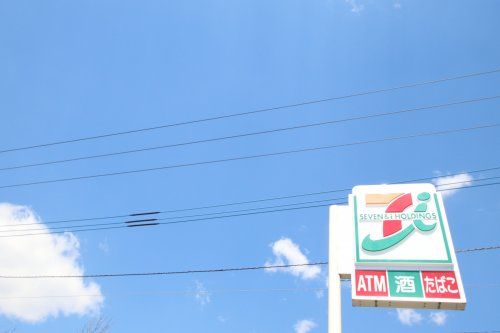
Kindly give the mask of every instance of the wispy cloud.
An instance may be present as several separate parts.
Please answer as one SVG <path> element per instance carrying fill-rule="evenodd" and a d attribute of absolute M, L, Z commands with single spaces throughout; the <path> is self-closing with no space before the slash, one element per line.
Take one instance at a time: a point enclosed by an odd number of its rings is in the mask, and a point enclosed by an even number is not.
<path fill-rule="evenodd" d="M 316 327 L 317 327 L 317 325 L 314 321 L 305 319 L 297 322 L 294 326 L 295 332 L 298 333 L 307 333 L 309 332 Z"/>
<path fill-rule="evenodd" d="M 447 318 L 447 316 L 446 312 L 441 311 L 439 312 L 433 312 L 429 315 L 431 322 L 439 326 L 443 326 L 446 322 Z"/>
<path fill-rule="evenodd" d="M 228 320 L 228 318 L 224 316 L 220 315 L 218 317 L 217 315 L 217 320 L 221 323 L 226 323 Z"/>
<path fill-rule="evenodd" d="M 110 247 L 107 238 L 105 238 L 105 239 L 99 242 L 98 246 L 99 250 L 100 250 L 105 253 L 108 254 L 110 250 Z"/>
<path fill-rule="evenodd" d="M 271 266 L 291 264 L 291 265 L 304 264 L 308 264 L 309 262 L 307 256 L 303 253 L 298 245 L 288 238 L 282 238 L 270 245 L 275 256 L 274 260 L 269 260 L 264 264 L 267 266 Z M 279 271 L 288 273 L 306 280 L 313 279 L 319 276 L 321 272 L 321 268 L 318 266 L 296 266 L 298 267 L 278 268 L 268 268 L 267 271 L 271 272 L 275 272 Z"/>
<path fill-rule="evenodd" d="M 357 0 L 345 0 L 346 3 L 350 6 L 351 10 L 351 12 L 357 13 L 361 12 L 364 8 L 364 5 L 359 3 Z"/>
<path fill-rule="evenodd" d="M 35 301 L 25 302 L 0 302 L 0 313 L 6 316 L 33 323 L 42 321 L 49 317 L 57 317 L 61 315 L 82 315 L 98 312 L 104 300 L 99 285 L 93 282 L 87 282 L 80 278 L 72 279 L 40 279 L 35 281 L 30 279 L 0 279 L 0 295 L 3 297 L 42 296 Z M 33 237 L 4 238 L 0 243 L 0 261 L 2 265 L 2 275 L 38 275 L 42 274 L 54 275 L 84 275 L 84 269 L 80 262 L 79 241 L 71 232 L 60 235 L 48 234 L 43 236 Z M 49 231 L 39 217 L 29 207 L 2 203 L 0 207 L 0 225 L 17 225 L 15 229 L 21 231 L 34 227 L 45 232 Z M 55 295 L 83 295 L 78 297 L 64 298 L 43 298 Z"/>
<path fill-rule="evenodd" d="M 205 306 L 211 302 L 211 296 L 210 294 L 201 282 L 197 281 L 194 283 L 196 284 L 195 288 L 195 298 L 201 306 Z"/>
<path fill-rule="evenodd" d="M 447 190 L 442 192 L 443 197 L 449 197 L 455 194 L 460 188 L 471 185 L 473 180 L 473 176 L 467 173 L 457 175 L 449 176 L 443 176 L 434 180 L 434 184 L 435 184 L 438 190 Z M 440 175 L 440 172 L 435 172 L 439 175 Z"/>
<path fill-rule="evenodd" d="M 396 309 L 397 313 L 398 319 L 403 325 L 411 326 L 420 323 L 422 320 L 422 315 L 414 310 L 412 309 Z"/>

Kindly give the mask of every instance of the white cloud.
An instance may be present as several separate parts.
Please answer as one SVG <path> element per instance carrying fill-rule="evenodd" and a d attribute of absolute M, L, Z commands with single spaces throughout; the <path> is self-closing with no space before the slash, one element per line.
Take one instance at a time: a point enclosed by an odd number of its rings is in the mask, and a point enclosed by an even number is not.
<path fill-rule="evenodd" d="M 359 4 L 357 0 L 345 0 L 346 3 L 351 7 L 351 11 L 355 13 L 359 13 L 360 12 L 364 9 L 364 5 L 360 4 Z"/>
<path fill-rule="evenodd" d="M 422 315 L 414 310 L 412 309 L 397 309 L 397 313 L 399 321 L 403 324 L 406 325 L 411 326 L 420 323 L 422 320 Z"/>
<path fill-rule="evenodd" d="M 281 238 L 281 239 L 271 244 L 272 250 L 275 257 L 274 261 L 269 260 L 264 264 L 267 266 L 293 265 L 308 264 L 309 262 L 307 256 L 303 253 L 298 245 L 288 238 Z M 297 267 L 277 268 L 268 268 L 267 271 L 274 272 L 279 271 L 286 272 L 299 277 L 305 280 L 313 279 L 319 276 L 321 272 L 321 268 L 318 266 L 295 266 Z"/>
<path fill-rule="evenodd" d="M 110 247 L 107 238 L 103 239 L 105 240 L 99 242 L 98 247 L 101 251 L 107 254 L 109 253 L 110 249 Z"/>
<path fill-rule="evenodd" d="M 430 315 L 430 320 L 435 324 L 439 326 L 443 326 L 446 322 L 447 318 L 447 314 L 445 312 L 439 311 L 441 312 L 432 312 Z"/>
<path fill-rule="evenodd" d="M 86 282 L 80 278 L 68 278 L 66 279 L 0 279 L 0 298 L 7 298 L 0 302 L 0 314 L 13 318 L 33 323 L 41 321 L 49 317 L 56 317 L 60 315 L 84 315 L 98 312 L 104 300 L 99 285 L 93 282 Z M 79 241 L 72 233 L 66 233 L 59 235 L 44 235 L 2 238 L 0 242 L 0 250 L 1 274 L 8 275 L 81 275 L 85 272 L 79 260 Z M 0 203 L 0 226 L 21 231 L 28 229 L 38 229 L 40 233 L 47 231 L 46 227 L 37 215 L 30 208 L 6 203 Z M 55 297 L 49 298 L 43 296 L 57 296 L 60 295 L 88 295 L 79 297 Z M 42 296 L 38 298 L 15 299 L 15 297 L 25 297 Z M 24 226 L 20 224 L 31 224 Z"/>
<path fill-rule="evenodd" d="M 306 333 L 310 332 L 313 328 L 317 327 L 317 325 L 314 321 L 308 320 L 299 320 L 294 326 L 295 332 L 298 333 Z"/>
<path fill-rule="evenodd" d="M 393 5 L 395 9 L 401 9 L 402 7 L 401 3 L 399 2 L 395 2 Z"/>
<path fill-rule="evenodd" d="M 228 318 L 221 315 L 219 315 L 218 317 L 217 315 L 217 320 L 221 323 L 226 323 L 228 320 Z"/>
<path fill-rule="evenodd" d="M 448 197 L 456 193 L 458 189 L 472 184 L 473 178 L 470 174 L 466 173 L 462 173 L 462 174 L 450 176 L 445 176 L 435 179 L 434 182 L 438 190 L 442 190 L 451 189 L 446 191 L 441 192 L 444 197 Z"/>
<path fill-rule="evenodd" d="M 196 281 L 196 286 L 195 297 L 201 306 L 205 306 L 211 302 L 211 296 L 202 283 L 198 281 Z"/>

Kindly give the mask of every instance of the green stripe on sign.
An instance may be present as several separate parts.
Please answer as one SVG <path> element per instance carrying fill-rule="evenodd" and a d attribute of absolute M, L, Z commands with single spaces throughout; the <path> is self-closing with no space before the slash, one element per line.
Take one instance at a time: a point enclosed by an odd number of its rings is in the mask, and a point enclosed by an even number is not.
<path fill-rule="evenodd" d="M 419 271 L 388 271 L 389 287 L 391 297 L 423 297 L 422 284 Z"/>

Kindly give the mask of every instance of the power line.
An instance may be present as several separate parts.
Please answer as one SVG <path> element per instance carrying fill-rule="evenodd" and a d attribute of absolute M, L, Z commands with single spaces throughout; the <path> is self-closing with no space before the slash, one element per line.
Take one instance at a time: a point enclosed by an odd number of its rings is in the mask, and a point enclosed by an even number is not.
<path fill-rule="evenodd" d="M 254 132 L 232 135 L 208 139 L 196 140 L 173 144 L 148 147 L 108 153 L 83 156 L 72 158 L 43 162 L 4 167 L 0 168 L 0 171 L 5 171 L 50 165 L 58 164 L 109 157 L 151 151 L 163 149 L 212 142 L 221 141 L 254 136 L 288 131 L 321 126 L 330 125 L 346 122 L 369 119 L 373 118 L 397 115 L 425 110 L 472 103 L 500 98 L 500 95 L 493 96 L 447 103 L 400 110 L 396 111 L 370 114 L 334 120 L 306 124 Z"/>
<path fill-rule="evenodd" d="M 73 228 L 93 227 L 98 226 L 121 225 L 125 224 L 129 226 L 133 224 L 144 223 L 144 225 L 153 225 L 153 223 L 146 223 L 148 222 L 155 222 L 154 225 L 160 224 L 156 221 L 174 220 L 198 217 L 202 217 L 227 214 L 246 212 L 269 209 L 279 208 L 302 205 L 317 203 L 327 203 L 330 205 L 334 203 L 334 201 L 341 200 L 345 200 L 345 197 L 340 197 L 338 198 L 334 198 L 302 202 L 269 206 L 242 209 L 236 210 L 217 212 L 199 214 L 189 215 L 158 218 L 139 219 L 126 221 L 102 223 L 77 225 L 56 227 L 29 229 L 22 229 L 0 230 L 0 233 L 15 232 L 40 231 L 64 229 L 69 231 Z M 476 182 L 500 178 L 500 176 L 492 177 L 477 179 L 470 181 L 451 182 L 442 184 L 439 186 L 445 186 L 461 184 L 468 184 L 472 182 Z M 29 224 L 15 224 L 0 226 L 1 227 L 19 227 L 33 225 L 40 225 L 37 223 L 33 223 Z M 342 204 L 347 202 L 337 202 L 337 204 Z"/>
<path fill-rule="evenodd" d="M 500 283 L 486 283 L 484 284 L 467 284 L 467 287 L 478 288 L 496 288 L 500 287 Z"/>
<path fill-rule="evenodd" d="M 310 209 L 314 208 L 327 207 L 331 205 L 331 203 L 326 204 L 298 207 L 278 209 L 256 212 L 252 212 L 237 214 L 228 215 L 222 216 L 208 217 L 185 220 L 176 221 L 168 222 L 160 222 L 154 225 L 161 225 L 178 224 L 212 220 L 228 218 L 235 217 L 269 213 L 289 211 L 299 210 L 304 209 Z M 119 229 L 128 228 L 128 225 L 117 225 L 119 226 L 101 227 L 96 228 L 74 229 L 62 231 L 23 234 L 7 235 L 0 236 L 0 238 L 9 238 L 27 236 L 47 235 L 54 234 L 60 234 L 68 232 L 76 233 L 79 232 Z"/>
<path fill-rule="evenodd" d="M 76 226 L 54 227 L 49 228 L 51 230 L 64 228 L 66 229 L 76 227 L 94 226 L 135 223 L 159 221 L 203 216 L 208 216 L 251 211 L 274 208 L 278 208 L 301 205 L 324 202 L 328 202 L 330 206 L 335 200 L 345 200 L 345 197 L 340 197 L 338 198 L 334 198 L 319 200 L 286 204 L 263 207 L 251 208 L 229 211 L 180 216 L 134 220 L 129 220 L 127 221 L 97 224 L 89 224 Z M 462 186 L 454 188 L 440 189 L 438 186 L 438 191 L 446 191 L 471 188 L 481 186 L 497 185 L 499 183 L 494 183 L 475 185 L 470 185 L 470 183 L 500 178 L 500 176 L 495 177 L 490 177 L 456 182 L 452 182 L 440 184 L 441 187 L 460 184 L 468 184 L 466 187 Z M 64 223 L 69 222 L 95 220 L 102 219 L 106 219 L 107 217 L 94 218 L 63 220 L 58 221 L 46 222 L 44 224 Z M 34 225 L 39 225 L 39 223 L 28 223 L 24 224 L 13 224 L 0 226 L 1 227 L 18 227 Z M 0 230 L 0 232 L 8 232 L 46 230 L 48 228 L 46 228 L 41 229 L 28 229 L 6 230 Z M 430 179 L 441 178 L 441 176 L 436 177 L 420 178 L 419 179 L 409 180 L 398 182 L 400 183 L 411 182 Z M 487 170 L 498 169 L 496 168 L 490 168 L 479 170 L 465 171 L 465 173 L 472 173 Z M 147 214 L 151 213 L 134 213 L 136 214 L 120 215 L 115 216 L 124 216 L 128 217 Z M 168 211 L 163 211 L 166 212 L 170 212 L 192 210 L 196 208 L 190 209 L 183 209 Z M 348 189 L 334 190 L 329 192 L 349 191 L 352 189 Z M 217 207 L 230 205 L 229 204 L 209 206 L 208 207 L 218 206 Z M 447 177 L 464 173 L 464 172 L 452 174 Z M 152 213 L 158 214 L 162 214 L 163 212 L 160 211 Z M 261 200 L 254 200 L 250 202 L 264 201 L 265 199 Z M 337 202 L 337 204 L 344 204 L 347 202 Z"/>
<path fill-rule="evenodd" d="M 246 288 L 241 288 L 237 289 L 223 289 L 201 290 L 159 290 L 139 292 L 119 293 L 107 293 L 105 297 L 131 297 L 148 296 L 159 297 L 175 295 L 188 295 L 193 294 L 210 295 L 214 294 L 255 293 L 279 293 L 324 292 L 328 292 L 328 288 L 258 288 L 254 289 Z M 12 296 L 0 296 L 0 301 L 11 300 L 20 300 L 61 298 L 102 297 L 102 294 L 74 294 L 70 295 L 34 295 Z M 464 287 L 471 288 L 491 287 L 496 288 L 500 287 L 500 284 L 465 284 Z M 341 282 L 350 282 L 350 279 L 341 279 Z"/>
<path fill-rule="evenodd" d="M 222 159 L 188 163 L 141 169 L 113 172 L 98 174 L 71 177 L 46 180 L 6 185 L 1 185 L 0 189 L 38 185 L 64 182 L 99 178 L 148 172 L 179 168 L 222 163 L 236 161 L 276 156 L 315 151 L 360 145 L 401 140 L 420 137 L 424 137 L 471 131 L 499 127 L 499 122 L 490 124 L 464 128 L 439 131 L 419 133 L 405 136 L 390 137 L 386 138 L 371 140 L 353 142 L 349 143 L 307 148 L 270 153 L 235 157 Z"/>
<path fill-rule="evenodd" d="M 292 268 L 299 267 L 322 266 L 328 265 L 328 261 L 324 260 L 325 261 L 318 261 L 310 263 L 294 264 L 270 265 L 235 267 L 229 267 L 206 269 L 196 269 L 173 271 L 140 272 L 115 273 L 70 275 L 0 275 L 0 279 L 41 279 L 64 278 L 103 278 L 126 277 L 158 276 L 183 275 L 205 273 L 216 273 L 231 272 L 248 271 Z M 474 251 L 485 251 L 500 248 L 499 246 L 488 247 L 457 250 L 456 253 L 460 253 Z"/>
<path fill-rule="evenodd" d="M 500 245 L 495 245 L 495 246 L 477 247 L 475 248 L 459 249 L 454 252 L 458 253 L 463 253 L 474 252 L 489 251 L 496 250 L 500 249 Z"/>
<path fill-rule="evenodd" d="M 488 250 L 495 250 L 500 249 L 500 245 L 496 246 L 492 246 L 482 247 L 466 249 L 461 250 L 457 250 L 456 253 L 463 253 L 472 252 Z"/>
<path fill-rule="evenodd" d="M 302 267 L 315 266 L 323 266 L 328 264 L 327 260 L 318 262 L 298 264 L 274 265 L 252 266 L 241 267 L 221 268 L 209 269 L 189 270 L 173 271 L 151 272 L 118 273 L 74 275 L 22 275 L 14 276 L 0 275 L 0 279 L 29 279 L 62 278 L 101 278 L 124 277 L 152 276 L 181 275 L 203 273 L 217 273 L 228 272 L 249 271 L 271 269 Z"/>
<path fill-rule="evenodd" d="M 492 70 L 472 73 L 456 76 L 407 84 L 386 88 L 372 90 L 344 95 L 312 100 L 291 104 L 237 113 L 204 118 L 193 120 L 148 127 L 102 134 L 71 139 L 60 140 L 47 143 L 16 147 L 0 150 L 0 153 L 4 153 L 59 145 L 106 138 L 162 129 L 179 126 L 212 121 L 274 111 L 303 106 L 310 105 L 351 98 L 375 94 L 428 85 L 463 79 L 492 74 L 500 72 L 500 67 Z"/>
<path fill-rule="evenodd" d="M 491 330 L 487 331 L 457 331 L 451 333 L 500 333 L 500 330 Z"/>
<path fill-rule="evenodd" d="M 288 293 L 293 292 L 323 292 L 329 290 L 326 288 L 267 288 L 251 289 L 245 288 L 247 289 L 221 289 L 201 291 L 202 290 L 160 290 L 148 292 L 118 293 L 111 294 L 106 294 L 106 297 L 119 297 L 124 296 L 128 297 L 143 296 L 164 296 L 177 295 L 200 294 L 209 295 L 213 294 L 236 293 L 253 293 L 286 292 Z M 102 294 L 76 294 L 72 295 L 55 295 L 11 296 L 0 296 L 0 301 L 6 300 L 33 299 L 60 298 L 69 298 L 92 297 L 102 297 Z"/>
<path fill-rule="evenodd" d="M 123 225 L 124 223 L 128 226 L 142 226 L 159 225 L 158 221 L 172 220 L 201 217 L 237 213 L 254 211 L 268 209 L 280 208 L 301 205 L 321 203 L 327 203 L 332 204 L 338 200 L 345 200 L 345 197 L 337 197 L 339 198 L 334 198 L 302 202 L 278 205 L 262 207 L 250 208 L 228 211 L 207 213 L 179 216 L 175 216 L 160 218 L 152 217 L 154 218 L 139 219 L 116 222 L 85 224 L 67 226 L 29 229 L 16 229 L 0 230 L 0 233 L 19 232 L 54 230 L 64 229 L 65 230 L 71 230 L 71 228 L 96 227 L 97 226 Z M 445 183 L 438 185 L 442 187 L 461 184 L 469 184 L 473 182 L 481 182 L 487 180 L 499 179 L 500 175 L 495 177 L 490 177 L 464 181 L 452 182 Z M 9 226 L 20 227 L 30 225 L 40 225 L 37 223 L 33 223 L 29 224 L 15 224 L 0 226 L 1 227 L 5 227 Z"/>
<path fill-rule="evenodd" d="M 114 215 L 80 218 L 49 220 L 43 224 L 54 224 L 89 221 L 102 220 L 143 216 L 149 216 L 161 214 L 200 210 L 225 207 L 239 205 L 258 203 L 263 202 L 280 200 L 325 194 L 352 191 L 351 190 L 353 186 L 346 188 L 336 189 L 298 194 L 277 196 L 251 200 L 201 206 L 184 208 L 155 211 L 147 211 L 125 214 L 118 214 Z M 444 177 L 451 177 L 466 174 L 472 174 L 500 170 L 500 166 L 487 168 L 463 171 L 440 176 L 417 178 L 390 182 L 387 184 L 407 183 L 432 180 Z M 24 224 L 13 224 L 0 226 L 1 227 L 37 225 L 39 223 L 28 223 Z M 472 181 L 478 181 L 477 179 Z"/>
<path fill-rule="evenodd" d="M 158 219 L 159 222 L 152 224 L 147 224 L 144 226 L 159 225 L 168 225 L 188 223 L 216 220 L 234 217 L 247 216 L 261 214 L 307 209 L 328 207 L 332 204 L 331 202 L 326 204 L 321 204 L 309 206 L 304 206 L 271 210 L 254 212 L 250 212 L 235 214 L 221 216 L 205 217 L 176 221 L 162 222 Z M 9 235 L 0 236 L 0 238 L 8 238 L 28 236 L 48 235 L 55 234 L 60 234 L 68 232 L 73 232 L 71 233 L 105 230 L 119 229 L 128 228 L 128 225 L 117 225 L 119 226 L 98 227 L 94 228 L 76 229 L 67 229 L 63 231 L 46 232 Z M 460 190 L 470 188 L 489 186 L 500 185 L 500 181 L 496 183 L 480 184 L 463 187 L 450 188 L 440 191 L 447 191 Z M 345 204 L 348 202 L 336 202 L 336 204 Z M 135 227 L 139 227 L 142 225 L 135 225 Z M 19 230 L 19 232 L 23 232 L 23 230 Z"/>
<path fill-rule="evenodd" d="M 18 232 L 56 230 L 62 229 L 71 231 L 71 228 L 79 228 L 100 226 L 121 225 L 127 224 L 123 227 L 134 226 L 166 224 L 157 222 L 159 221 L 182 219 L 200 217 L 205 217 L 217 215 L 238 213 L 269 209 L 279 208 L 302 205 L 320 203 L 327 203 L 327 205 L 331 205 L 335 200 L 345 200 L 345 196 L 340 198 L 335 198 L 302 202 L 288 204 L 251 208 L 219 212 L 199 214 L 180 216 L 160 218 L 156 218 L 137 220 L 115 222 L 88 224 L 84 224 L 68 226 L 46 228 L 7 230 L 0 230 L 0 233 Z M 343 205 L 344 202 L 338 203 Z"/>

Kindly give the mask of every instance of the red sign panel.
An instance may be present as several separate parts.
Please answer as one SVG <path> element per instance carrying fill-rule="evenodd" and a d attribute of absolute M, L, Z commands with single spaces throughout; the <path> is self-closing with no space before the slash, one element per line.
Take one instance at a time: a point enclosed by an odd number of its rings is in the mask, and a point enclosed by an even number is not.
<path fill-rule="evenodd" d="M 460 295 L 458 287 L 458 283 L 454 271 L 422 271 L 422 280 L 424 292 L 427 298 L 442 298 L 459 299 Z"/>
<path fill-rule="evenodd" d="M 386 271 L 370 270 L 355 270 L 355 287 L 356 295 L 361 296 L 388 296 L 388 285 L 387 280 Z"/>

